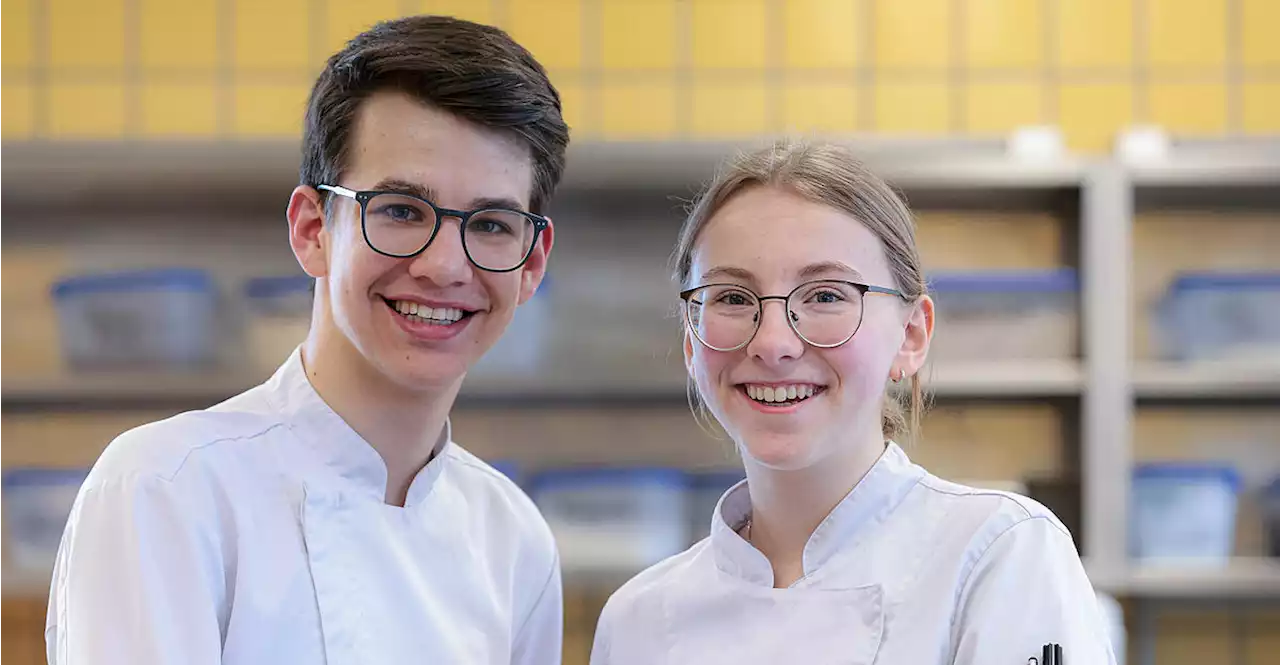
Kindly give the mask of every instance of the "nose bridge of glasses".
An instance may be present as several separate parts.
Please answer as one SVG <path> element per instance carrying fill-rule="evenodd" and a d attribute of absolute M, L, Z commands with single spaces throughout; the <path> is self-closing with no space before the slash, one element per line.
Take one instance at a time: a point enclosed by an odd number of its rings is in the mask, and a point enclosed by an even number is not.
<path fill-rule="evenodd" d="M 757 320 L 757 328 L 763 323 L 763 317 L 766 310 L 766 305 L 770 301 L 779 301 L 783 306 L 783 310 L 784 322 L 788 319 L 795 321 L 798 317 L 791 308 L 790 296 L 757 296 L 758 304 L 761 314 L 761 318 Z"/>
<path fill-rule="evenodd" d="M 771 301 L 778 301 L 782 306 L 782 321 L 787 332 L 792 335 L 798 335 L 798 332 L 793 328 L 796 321 L 796 314 L 791 310 L 788 296 L 758 296 L 759 315 L 755 322 L 755 332 L 752 337 L 758 336 L 760 330 L 764 328 L 767 309 L 766 305 Z"/>

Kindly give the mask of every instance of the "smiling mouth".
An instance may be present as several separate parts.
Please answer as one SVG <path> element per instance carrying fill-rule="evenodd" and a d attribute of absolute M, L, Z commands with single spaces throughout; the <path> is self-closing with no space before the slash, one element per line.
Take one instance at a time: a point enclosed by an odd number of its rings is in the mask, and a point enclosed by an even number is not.
<path fill-rule="evenodd" d="M 445 307 L 430 307 L 416 302 L 401 300 L 391 300 L 383 298 L 384 303 L 399 315 L 413 322 L 445 326 L 452 325 L 473 315 L 474 311 Z"/>
<path fill-rule="evenodd" d="M 785 384 L 777 385 L 741 384 L 737 387 L 750 399 L 759 403 L 771 406 L 787 406 L 803 402 L 826 391 L 826 387 L 809 384 Z"/>

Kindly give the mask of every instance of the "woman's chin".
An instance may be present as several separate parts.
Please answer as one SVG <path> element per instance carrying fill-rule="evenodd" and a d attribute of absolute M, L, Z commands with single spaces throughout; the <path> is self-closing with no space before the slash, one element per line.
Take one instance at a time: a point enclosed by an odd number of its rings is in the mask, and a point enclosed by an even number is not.
<path fill-rule="evenodd" d="M 743 454 L 761 466 L 780 471 L 794 471 L 803 469 L 812 465 L 815 457 L 810 438 L 793 435 L 771 434 L 758 434 L 747 441 L 740 442 L 739 447 Z"/>

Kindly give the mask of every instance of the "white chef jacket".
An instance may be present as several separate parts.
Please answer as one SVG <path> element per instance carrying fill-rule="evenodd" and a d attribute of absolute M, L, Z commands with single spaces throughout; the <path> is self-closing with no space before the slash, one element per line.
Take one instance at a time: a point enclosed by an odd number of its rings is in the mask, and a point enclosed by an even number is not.
<path fill-rule="evenodd" d="M 80 491 L 66 527 L 54 571 L 46 632 L 48 660 L 52 665 L 336 665 L 409 663 L 559 665 L 561 652 L 562 594 L 558 558 L 550 531 L 531 501 L 507 478 L 451 441 L 447 425 L 435 458 L 413 479 L 404 508 L 385 504 L 386 468 L 379 455 L 326 404 L 310 385 L 297 350 L 268 382 L 211 409 L 180 415 L 124 433 L 108 446 Z"/>
<path fill-rule="evenodd" d="M 803 577 L 786 589 L 774 589 L 770 562 L 736 533 L 751 511 L 746 481 L 727 491 L 713 515 L 711 535 L 688 550 L 654 566 L 625 584 L 610 598 L 600 618 L 591 661 L 593 665 L 715 664 L 870 665 L 1024 665 L 1049 642 L 1062 644 L 1067 664 L 1104 665 L 1115 663 L 1097 601 L 1067 530 L 1049 510 L 1032 500 L 1009 493 L 969 488 L 938 479 L 914 463 L 892 442 L 871 470 L 814 531 L 803 552 Z"/>

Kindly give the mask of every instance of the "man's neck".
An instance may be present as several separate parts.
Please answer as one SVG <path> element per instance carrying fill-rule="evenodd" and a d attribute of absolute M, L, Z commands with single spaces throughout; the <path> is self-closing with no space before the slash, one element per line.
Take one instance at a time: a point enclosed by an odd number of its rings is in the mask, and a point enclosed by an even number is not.
<path fill-rule="evenodd" d="M 302 346 L 302 361 L 308 380 L 327 405 L 336 413 L 380 455 L 387 469 L 386 503 L 403 506 L 412 481 L 431 459 L 460 386 L 461 379 L 451 387 L 440 391 L 411 391 L 392 382 L 368 364 L 367 360 L 341 335 L 332 335 L 333 339 L 313 333 Z"/>
<path fill-rule="evenodd" d="M 778 471 L 758 466 L 747 459 L 746 464 L 752 508 L 750 540 L 770 561 L 775 572 L 775 587 L 786 588 L 803 574 L 803 552 L 814 531 L 862 479 L 883 453 L 883 437 L 876 431 L 856 441 L 847 441 L 839 454 L 804 469 L 793 471 Z"/>

